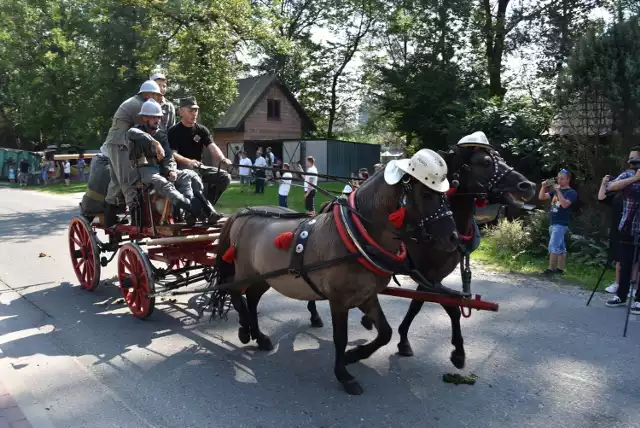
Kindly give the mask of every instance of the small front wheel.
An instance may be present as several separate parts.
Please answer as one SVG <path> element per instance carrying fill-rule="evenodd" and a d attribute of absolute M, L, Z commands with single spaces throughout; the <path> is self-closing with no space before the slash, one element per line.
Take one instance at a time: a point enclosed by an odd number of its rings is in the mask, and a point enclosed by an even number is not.
<path fill-rule="evenodd" d="M 153 312 L 155 305 L 155 297 L 151 297 L 150 294 L 155 293 L 155 282 L 152 269 L 151 264 L 147 256 L 137 244 L 131 243 L 126 243 L 120 249 L 118 260 L 118 276 L 122 295 L 132 314 L 136 317 L 142 319 L 148 318 Z"/>
<path fill-rule="evenodd" d="M 68 233 L 69 247 L 70 255 L 73 267 L 81 287 L 86 290 L 93 291 L 99 285 L 101 272 L 101 267 L 99 257 L 100 251 L 98 247 L 96 235 L 87 219 L 81 216 L 74 216 L 70 223 Z"/>

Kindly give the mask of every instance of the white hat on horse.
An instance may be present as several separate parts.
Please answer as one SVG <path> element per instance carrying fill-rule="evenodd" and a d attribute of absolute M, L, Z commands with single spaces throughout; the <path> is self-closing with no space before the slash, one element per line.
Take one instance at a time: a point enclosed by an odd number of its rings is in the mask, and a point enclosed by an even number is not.
<path fill-rule="evenodd" d="M 457 144 L 458 147 L 481 147 L 485 148 L 492 149 L 492 147 L 489 142 L 485 134 L 480 131 L 478 131 L 463 137 Z"/>
<path fill-rule="evenodd" d="M 443 193 L 449 190 L 449 183 L 447 179 L 447 166 L 445 161 L 439 154 L 432 150 L 428 149 L 421 149 L 409 159 L 394 160 L 389 162 L 385 168 L 384 175 L 385 181 L 390 185 L 395 185 L 407 174 L 415 178 L 429 188 L 437 192 Z"/>

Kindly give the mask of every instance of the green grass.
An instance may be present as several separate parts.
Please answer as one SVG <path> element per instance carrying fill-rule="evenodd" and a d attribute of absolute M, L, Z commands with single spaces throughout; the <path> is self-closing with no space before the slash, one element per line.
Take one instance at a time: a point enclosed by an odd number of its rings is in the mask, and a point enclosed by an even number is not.
<path fill-rule="evenodd" d="M 87 182 L 71 182 L 69 186 L 62 183 L 47 185 L 39 185 L 29 186 L 24 189 L 31 190 L 35 190 L 48 193 L 61 194 L 68 194 L 72 193 L 85 192 L 87 188 Z"/>
<path fill-rule="evenodd" d="M 541 273 L 548 267 L 548 258 L 543 256 L 536 256 L 528 254 L 523 254 L 515 258 L 511 256 L 505 256 L 497 254 L 495 244 L 490 236 L 483 237 L 480 247 L 471 255 L 472 260 L 481 262 L 491 270 L 501 272 L 517 273 L 542 277 Z M 554 280 L 559 283 L 566 283 L 578 285 L 588 290 L 592 290 L 596 283 L 602 271 L 602 267 L 594 266 L 588 266 L 571 262 L 571 255 L 569 252 L 567 262 L 567 268 L 565 274 L 561 277 L 556 276 Z M 601 291 L 615 280 L 615 271 L 612 269 L 608 269 L 598 289 Z"/>
<path fill-rule="evenodd" d="M 216 206 L 217 210 L 224 213 L 232 213 L 247 206 L 268 205 L 278 205 L 278 185 L 270 186 L 265 186 L 265 194 L 255 194 L 255 187 L 251 187 L 248 192 L 242 192 L 239 184 L 232 184 L 221 197 Z M 292 187 L 289 194 L 288 199 L 289 208 L 302 212 L 305 211 L 304 204 L 304 190 L 299 187 Z M 325 190 L 333 192 L 341 192 L 345 184 L 337 183 L 324 183 L 320 182 L 319 187 Z M 315 207 L 318 211 L 322 203 L 330 199 L 320 192 L 316 192 Z"/>

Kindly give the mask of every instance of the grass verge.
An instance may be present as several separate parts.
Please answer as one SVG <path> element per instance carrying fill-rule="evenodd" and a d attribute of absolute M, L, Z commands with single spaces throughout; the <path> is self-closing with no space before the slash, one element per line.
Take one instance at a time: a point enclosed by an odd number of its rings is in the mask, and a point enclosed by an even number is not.
<path fill-rule="evenodd" d="M 504 256 L 497 253 L 495 243 L 490 236 L 485 236 L 482 240 L 480 247 L 472 254 L 471 259 L 482 263 L 487 266 L 490 270 L 501 272 L 517 273 L 527 275 L 542 277 L 541 273 L 548 267 L 548 260 L 546 257 L 536 256 L 529 254 L 522 254 L 515 258 L 511 256 Z M 602 267 L 571 263 L 571 254 L 568 254 L 566 273 L 561 277 L 555 276 L 554 281 L 561 283 L 567 283 L 581 286 L 588 291 L 592 290 L 596 283 L 602 271 Z M 608 269 L 598 289 L 601 291 L 615 280 L 615 269 Z"/>
<path fill-rule="evenodd" d="M 47 193 L 60 194 L 67 194 L 83 192 L 87 190 L 87 182 L 71 182 L 69 186 L 68 186 L 63 183 L 54 184 L 37 186 L 28 186 L 23 189 L 30 190 L 35 190 Z"/>

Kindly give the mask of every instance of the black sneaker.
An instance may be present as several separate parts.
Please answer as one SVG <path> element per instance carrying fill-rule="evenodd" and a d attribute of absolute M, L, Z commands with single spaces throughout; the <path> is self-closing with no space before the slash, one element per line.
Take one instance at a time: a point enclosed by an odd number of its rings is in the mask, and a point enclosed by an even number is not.
<path fill-rule="evenodd" d="M 541 273 L 545 276 L 552 276 L 555 272 L 555 271 L 551 269 L 547 269 Z"/>
<path fill-rule="evenodd" d="M 606 302 L 606 306 L 611 307 L 616 307 L 623 306 L 626 304 L 626 300 L 624 301 L 622 300 L 616 295 Z"/>
<path fill-rule="evenodd" d="M 558 275 L 564 275 L 565 271 L 562 269 L 557 268 L 554 273 Z"/>

